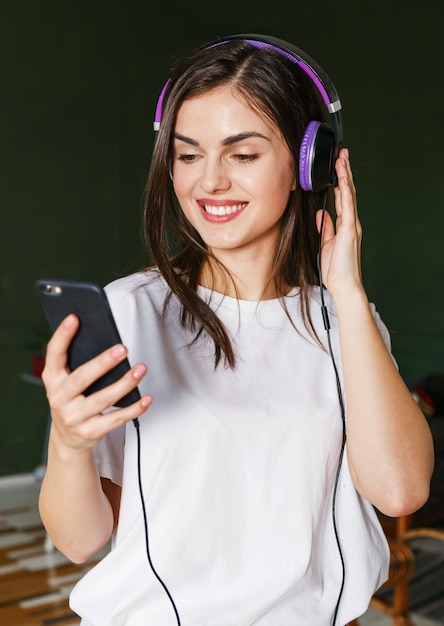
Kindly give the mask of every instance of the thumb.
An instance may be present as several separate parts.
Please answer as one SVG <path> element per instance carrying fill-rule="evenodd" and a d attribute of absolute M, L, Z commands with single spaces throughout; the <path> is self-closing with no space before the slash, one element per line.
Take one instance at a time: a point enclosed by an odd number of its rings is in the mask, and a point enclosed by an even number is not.
<path fill-rule="evenodd" d="M 316 223 L 317 229 L 320 234 L 321 230 L 323 216 L 323 213 L 325 213 L 324 220 L 322 236 L 322 244 L 329 240 L 334 238 L 335 234 L 335 230 L 333 221 L 331 215 L 326 210 L 325 212 L 321 209 L 316 212 Z"/>

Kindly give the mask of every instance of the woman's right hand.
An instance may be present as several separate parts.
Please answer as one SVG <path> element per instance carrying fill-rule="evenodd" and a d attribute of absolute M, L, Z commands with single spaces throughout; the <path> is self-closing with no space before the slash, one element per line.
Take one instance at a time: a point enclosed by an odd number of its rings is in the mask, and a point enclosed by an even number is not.
<path fill-rule="evenodd" d="M 152 396 L 144 395 L 139 401 L 127 407 L 113 410 L 104 415 L 103 412 L 110 408 L 125 395 L 136 387 L 147 371 L 146 364 L 138 363 L 118 381 L 88 396 L 83 396 L 83 391 L 102 375 L 113 368 L 127 356 L 126 348 L 120 344 L 112 347 L 71 372 L 67 364 L 67 354 L 70 343 L 79 328 L 79 319 L 74 315 L 68 315 L 54 333 L 47 346 L 45 367 L 42 373 L 42 380 L 45 386 L 53 422 L 51 437 L 58 447 L 62 446 L 66 450 L 84 450 L 92 447 L 100 441 L 106 433 L 138 417 L 145 412 L 152 402 Z"/>

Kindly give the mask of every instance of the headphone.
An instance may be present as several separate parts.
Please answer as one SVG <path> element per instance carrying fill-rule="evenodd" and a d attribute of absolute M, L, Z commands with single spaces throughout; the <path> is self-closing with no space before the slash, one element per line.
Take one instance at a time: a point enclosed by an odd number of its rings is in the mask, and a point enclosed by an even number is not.
<path fill-rule="evenodd" d="M 213 41 L 199 48 L 203 50 L 235 40 L 244 41 L 260 49 L 268 49 L 277 52 L 299 66 L 308 76 L 316 88 L 331 117 L 331 125 L 315 120 L 310 121 L 304 132 L 299 153 L 299 181 L 301 188 L 306 191 L 319 192 L 336 183 L 335 164 L 343 139 L 342 121 L 340 112 L 342 108 L 340 100 L 334 85 L 326 73 L 314 60 L 301 50 L 293 45 L 278 38 L 252 34 L 229 36 L 217 41 Z M 159 130 L 162 119 L 163 101 L 166 89 L 170 80 L 168 79 L 162 89 L 156 104 L 153 126 L 155 131 Z"/>

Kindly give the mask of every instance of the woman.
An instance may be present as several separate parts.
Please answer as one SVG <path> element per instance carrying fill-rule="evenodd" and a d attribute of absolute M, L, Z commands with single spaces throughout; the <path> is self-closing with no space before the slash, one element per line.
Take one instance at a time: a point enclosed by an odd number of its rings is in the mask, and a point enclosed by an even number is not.
<path fill-rule="evenodd" d="M 413 512 L 427 500 L 434 452 L 427 424 L 403 382 L 390 354 L 388 333 L 366 296 L 360 273 L 361 232 L 348 150 L 340 147 L 336 128 L 331 154 L 336 222 L 322 209 L 328 195 L 324 184 L 302 183 L 307 128 L 322 117 L 317 82 L 276 40 L 234 38 L 196 51 L 175 69 L 160 100 L 161 120 L 146 192 L 146 236 L 156 267 L 112 282 L 106 289 L 125 345 L 115 347 L 71 373 L 66 369 L 67 349 L 79 325 L 76 316 L 69 316 L 50 339 L 44 376 L 53 418 L 48 463 L 40 500 L 41 516 L 55 544 L 75 562 L 84 562 L 113 537 L 113 551 L 76 586 L 70 603 L 86 625 L 193 625 L 342 625 L 362 614 L 387 573 L 389 551 L 373 507 L 392 517 Z M 81 391 L 128 354 L 135 367 L 117 383 L 86 398 Z M 138 384 L 142 400 L 127 408 L 108 411 L 119 398 Z"/>

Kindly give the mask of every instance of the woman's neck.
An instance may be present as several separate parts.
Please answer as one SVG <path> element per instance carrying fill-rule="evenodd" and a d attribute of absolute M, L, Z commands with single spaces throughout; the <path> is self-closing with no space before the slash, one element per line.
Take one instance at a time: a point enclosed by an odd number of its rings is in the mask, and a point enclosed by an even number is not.
<path fill-rule="evenodd" d="M 199 279 L 199 283 L 203 286 L 231 297 L 235 297 L 241 300 L 257 301 L 273 299 L 289 292 L 292 287 L 288 285 L 282 285 L 282 290 L 278 289 L 275 278 L 272 278 L 272 268 L 270 263 L 260 259 L 237 259 L 238 263 L 233 263 L 233 258 L 224 259 L 219 255 L 217 261 L 210 258 L 203 265 Z"/>

